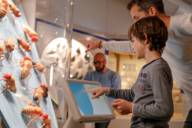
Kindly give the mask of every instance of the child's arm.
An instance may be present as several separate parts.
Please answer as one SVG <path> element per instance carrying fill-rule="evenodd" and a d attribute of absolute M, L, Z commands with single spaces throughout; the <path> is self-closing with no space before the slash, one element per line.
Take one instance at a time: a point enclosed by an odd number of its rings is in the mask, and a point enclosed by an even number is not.
<path fill-rule="evenodd" d="M 116 98 L 123 99 L 130 101 L 133 101 L 134 97 L 134 93 L 132 89 L 123 89 L 125 90 L 120 89 L 118 90 L 110 89 L 110 90 L 106 95 L 110 97 Z"/>
<path fill-rule="evenodd" d="M 152 72 L 150 76 L 150 83 L 152 87 L 152 91 L 154 99 L 152 102 L 151 99 L 145 99 L 145 103 L 141 105 L 142 104 L 134 104 L 133 110 L 133 114 L 136 116 L 140 116 L 141 118 L 148 119 L 169 120 L 173 113 L 173 109 L 172 92 L 172 87 L 173 83 L 172 82 L 172 78 L 170 70 L 167 68 L 163 68 L 159 69 L 156 69 L 152 70 Z M 144 102 L 144 99 L 143 100 Z"/>

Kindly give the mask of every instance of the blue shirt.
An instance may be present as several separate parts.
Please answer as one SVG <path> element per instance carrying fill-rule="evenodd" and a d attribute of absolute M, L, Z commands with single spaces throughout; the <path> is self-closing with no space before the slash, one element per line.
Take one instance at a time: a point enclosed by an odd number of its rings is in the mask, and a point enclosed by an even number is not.
<path fill-rule="evenodd" d="M 102 86 L 107 87 L 109 87 L 115 89 L 120 89 L 121 84 L 121 80 L 119 75 L 115 72 L 109 69 L 108 68 L 106 72 L 98 72 L 96 71 L 88 72 L 85 77 L 84 80 L 95 81 L 100 82 Z"/>

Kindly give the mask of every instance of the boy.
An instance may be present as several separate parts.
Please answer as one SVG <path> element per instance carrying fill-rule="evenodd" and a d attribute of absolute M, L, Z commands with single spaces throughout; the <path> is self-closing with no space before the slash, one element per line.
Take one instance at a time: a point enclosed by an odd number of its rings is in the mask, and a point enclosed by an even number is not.
<path fill-rule="evenodd" d="M 119 113 L 123 114 L 127 114 L 132 113 L 131 128 L 168 128 L 168 122 L 173 114 L 173 110 L 172 89 L 173 83 L 171 71 L 169 66 L 165 60 L 161 57 L 162 53 L 167 41 L 168 35 L 167 29 L 164 23 L 157 17 L 147 17 L 139 20 L 130 27 L 129 36 L 133 44 L 132 44 L 137 57 L 140 58 L 144 58 L 147 62 L 147 64 L 143 66 L 135 83 L 131 89 L 123 90 L 115 90 L 105 87 L 103 87 L 92 90 L 93 98 L 96 98 L 104 94 L 110 97 L 117 98 L 121 98 L 113 101 L 112 105 Z"/>

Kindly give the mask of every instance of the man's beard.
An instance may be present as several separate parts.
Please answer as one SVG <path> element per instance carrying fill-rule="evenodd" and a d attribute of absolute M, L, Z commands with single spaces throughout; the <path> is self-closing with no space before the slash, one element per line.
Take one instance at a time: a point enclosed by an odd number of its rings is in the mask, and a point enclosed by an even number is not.
<path fill-rule="evenodd" d="M 101 68 L 96 68 L 97 73 L 98 72 L 102 72 L 104 70 L 104 66 Z"/>

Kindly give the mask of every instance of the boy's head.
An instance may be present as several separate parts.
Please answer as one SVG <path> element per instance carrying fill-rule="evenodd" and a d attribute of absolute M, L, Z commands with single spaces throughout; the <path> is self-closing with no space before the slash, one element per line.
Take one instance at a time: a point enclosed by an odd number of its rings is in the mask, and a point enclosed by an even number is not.
<path fill-rule="evenodd" d="M 146 17 L 139 20 L 132 25 L 129 31 L 129 37 L 133 43 L 133 47 L 139 59 L 145 57 L 145 54 L 147 48 L 150 51 L 155 51 L 161 54 L 162 54 L 164 47 L 165 47 L 168 36 L 168 32 L 166 27 L 163 21 L 158 18 L 159 17 L 153 16 L 148 16 L 150 17 Z"/>
<path fill-rule="evenodd" d="M 159 14 L 165 14 L 164 5 L 162 0 L 132 0 L 128 3 L 127 8 L 130 12 L 130 14 L 134 21 L 136 21 L 144 17 L 149 16 L 159 16 Z"/>

